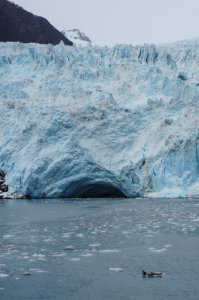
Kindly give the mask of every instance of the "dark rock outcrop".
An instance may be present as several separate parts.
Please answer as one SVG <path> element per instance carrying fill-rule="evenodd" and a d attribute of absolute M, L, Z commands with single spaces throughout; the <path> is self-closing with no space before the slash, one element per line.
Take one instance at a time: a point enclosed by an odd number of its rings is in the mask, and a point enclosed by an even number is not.
<path fill-rule="evenodd" d="M 8 185 L 5 184 L 6 179 L 5 178 L 5 173 L 2 171 L 0 171 L 0 192 L 8 192 Z"/>
<path fill-rule="evenodd" d="M 73 46 L 73 43 L 67 39 L 64 35 L 52 26 L 46 19 L 42 17 L 36 16 L 13 3 L 9 1 L 5 0 L 0 0 L 0 41 L 5 42 L 11 41 L 16 42 L 31 43 L 35 43 L 46 44 L 50 43 L 54 45 L 59 44 L 62 39 L 65 45 Z"/>
<path fill-rule="evenodd" d="M 6 177 L 5 173 L 1 170 L 0 171 L 0 199 L 5 197 L 5 193 L 6 195 L 8 191 L 8 185 L 6 184 L 6 180 L 5 176 Z"/>

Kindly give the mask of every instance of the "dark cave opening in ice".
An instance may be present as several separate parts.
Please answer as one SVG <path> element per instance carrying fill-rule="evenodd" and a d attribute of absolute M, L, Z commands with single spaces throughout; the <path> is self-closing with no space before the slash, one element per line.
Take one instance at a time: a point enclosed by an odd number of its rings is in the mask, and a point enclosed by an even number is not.
<path fill-rule="evenodd" d="M 64 193 L 63 191 L 62 197 L 73 198 L 126 198 L 125 194 L 118 188 L 111 184 L 112 183 L 98 182 L 90 182 L 84 181 L 86 182 L 78 181 L 80 182 L 75 182 L 71 183 L 69 187 L 68 186 Z"/>

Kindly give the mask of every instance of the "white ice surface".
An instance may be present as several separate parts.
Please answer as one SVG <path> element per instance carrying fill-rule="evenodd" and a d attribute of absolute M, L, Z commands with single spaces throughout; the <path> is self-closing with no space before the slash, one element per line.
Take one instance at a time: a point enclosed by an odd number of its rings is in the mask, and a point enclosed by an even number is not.
<path fill-rule="evenodd" d="M 199 196 L 199 81 L 199 44 L 197 39 L 190 43 L 186 41 L 170 45 L 160 46 L 149 45 L 137 46 L 117 45 L 113 48 L 87 47 L 66 47 L 61 42 L 58 46 L 14 43 L 0 43 L 0 108 L 1 120 L 0 143 L 0 169 L 5 171 L 10 193 L 28 194 L 34 197 L 63 197 L 78 196 L 90 186 L 107 184 L 117 188 L 127 196 L 174 197 Z"/>

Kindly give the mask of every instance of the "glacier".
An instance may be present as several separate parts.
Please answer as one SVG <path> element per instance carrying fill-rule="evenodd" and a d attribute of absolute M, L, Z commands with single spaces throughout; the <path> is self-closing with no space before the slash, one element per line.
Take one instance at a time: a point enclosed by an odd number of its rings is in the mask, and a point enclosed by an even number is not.
<path fill-rule="evenodd" d="M 140 46 L 124 45 L 117 45 L 111 48 L 94 46 L 82 47 L 67 47 L 62 42 L 56 46 L 48 45 L 13 43 L 0 43 L 0 108 L 1 120 L 0 143 L 0 170 L 5 172 L 10 198 L 17 194 L 22 194 L 37 198 L 86 197 L 199 197 L 199 41 L 195 41 L 162 45 L 144 45 Z"/>

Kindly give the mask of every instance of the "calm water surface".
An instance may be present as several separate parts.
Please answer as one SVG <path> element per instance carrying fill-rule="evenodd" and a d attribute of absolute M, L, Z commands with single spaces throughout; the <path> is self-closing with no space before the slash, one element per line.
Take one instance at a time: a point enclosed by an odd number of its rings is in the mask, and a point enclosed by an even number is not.
<path fill-rule="evenodd" d="M 199 299 L 199 199 L 162 200 L 154 199 L 104 199 L 78 200 L 0 200 L 0 299 L 32 299 L 103 300 L 128 300 L 133 299 L 137 300 L 182 299 Z M 142 278 L 141 273 L 142 268 L 148 272 L 155 271 L 162 271 L 163 275 L 159 278 Z M 75 250 L 63 250 L 72 245 Z M 24 276 L 24 272 L 29 272 L 32 276 Z"/>

